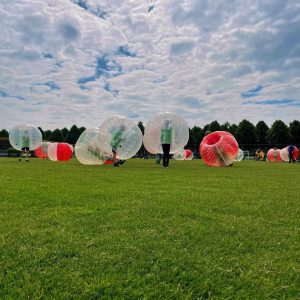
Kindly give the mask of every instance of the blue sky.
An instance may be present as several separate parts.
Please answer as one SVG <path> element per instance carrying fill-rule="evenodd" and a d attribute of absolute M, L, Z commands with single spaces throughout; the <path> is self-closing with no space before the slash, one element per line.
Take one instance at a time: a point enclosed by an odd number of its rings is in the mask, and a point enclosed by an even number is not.
<path fill-rule="evenodd" d="M 300 118 L 300 1 L 270 0 L 213 0 L 130 0 L 12 0 L 0 2 L 0 33 L 1 37 L 0 58 L 0 97 L 1 109 L 0 128 L 9 128 L 21 123 L 29 123 L 48 129 L 60 128 L 74 124 L 87 127 L 99 126 L 105 119 L 113 115 L 124 115 L 136 121 L 146 122 L 159 112 L 168 111 L 178 113 L 191 125 L 203 125 L 212 121 L 238 123 L 245 118 L 254 123 L 264 119 L 269 125 L 278 118 L 287 123 Z"/>

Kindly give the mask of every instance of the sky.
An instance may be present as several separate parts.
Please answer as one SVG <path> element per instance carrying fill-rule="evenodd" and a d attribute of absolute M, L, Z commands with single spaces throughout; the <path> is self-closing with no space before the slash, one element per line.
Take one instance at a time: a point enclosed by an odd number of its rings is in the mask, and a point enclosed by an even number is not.
<path fill-rule="evenodd" d="M 283 120 L 286 124 L 300 117 L 300 0 L 213 0 L 55 0 L 0 0 L 0 128 L 9 129 L 18 124 L 32 124 L 47 129 L 70 127 L 74 124 L 88 128 L 100 126 L 105 119 L 115 115 L 122 115 L 136 122 L 141 121 L 145 124 L 157 113 L 168 111 L 176 113 L 185 119 L 190 126 L 202 126 L 215 120 L 237 124 L 244 118 L 255 124 L 262 119 L 270 126 L 277 119 Z"/>

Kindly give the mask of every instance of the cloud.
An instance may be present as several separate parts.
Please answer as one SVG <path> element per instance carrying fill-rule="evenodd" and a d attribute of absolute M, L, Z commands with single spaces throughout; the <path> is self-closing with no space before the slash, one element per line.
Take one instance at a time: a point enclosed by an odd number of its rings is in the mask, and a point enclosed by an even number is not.
<path fill-rule="evenodd" d="M 300 106 L 300 101 L 299 101 L 292 99 L 271 99 L 267 100 L 263 100 L 249 101 L 244 101 L 243 104 L 248 105 L 269 105 L 282 106 L 280 107 L 287 106 Z"/>
<path fill-rule="evenodd" d="M 183 1 L 171 0 L 154 1 L 142 0 L 122 1 L 64 0 L 34 0 L 22 1 L 12 0 L 9 5 L 2 1 L 0 5 L 1 48 L 0 53 L 0 96 L 2 115 L 0 127 L 9 128 L 18 123 L 32 123 L 47 129 L 74 125 L 92 127 L 97 126 L 107 117 L 118 114 L 146 122 L 155 114 L 164 111 L 176 112 L 186 119 L 190 126 L 201 125 L 217 119 L 220 123 L 228 121 L 237 123 L 244 118 L 254 122 L 263 119 L 270 125 L 276 118 L 288 122 L 299 118 L 298 103 L 300 86 L 300 41 L 299 36 L 300 18 L 300 7 L 296 1 L 274 0 L 235 0 L 229 1 L 187 0 Z"/>
<path fill-rule="evenodd" d="M 249 98 L 257 96 L 264 87 L 261 85 L 257 85 L 256 87 L 248 90 L 249 91 L 241 92 L 241 94 L 240 94 L 242 98 Z"/>

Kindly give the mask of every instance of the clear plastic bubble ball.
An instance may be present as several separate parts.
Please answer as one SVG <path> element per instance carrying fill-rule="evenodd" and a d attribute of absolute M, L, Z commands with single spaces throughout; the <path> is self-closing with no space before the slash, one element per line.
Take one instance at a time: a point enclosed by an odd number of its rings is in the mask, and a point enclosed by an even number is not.
<path fill-rule="evenodd" d="M 224 131 L 215 131 L 205 136 L 200 145 L 199 150 L 201 156 L 206 165 L 211 166 L 228 166 L 232 164 L 238 154 L 239 148 L 238 144 L 236 140 L 233 135 L 228 132 Z"/>
<path fill-rule="evenodd" d="M 239 149 L 239 150 L 235 159 L 235 161 L 239 162 L 243 160 L 244 156 L 244 154 L 243 150 Z"/>
<path fill-rule="evenodd" d="M 173 154 L 173 158 L 176 160 L 185 160 L 186 158 L 186 153 L 185 149 L 181 149 L 181 150 Z"/>
<path fill-rule="evenodd" d="M 109 135 L 105 134 L 106 133 L 100 131 L 99 128 L 94 128 L 92 129 L 86 129 L 80 136 L 75 145 L 75 154 L 80 163 L 87 165 L 101 165 L 105 163 L 109 159 L 110 155 L 102 149 L 105 148 L 109 148 L 110 143 L 109 142 Z"/>
<path fill-rule="evenodd" d="M 162 144 L 170 144 L 170 154 L 175 153 L 179 151 L 187 144 L 189 137 L 189 130 L 188 125 L 184 119 L 174 113 L 166 112 L 157 115 L 147 123 L 145 127 L 144 138 L 144 145 L 148 152 L 153 153 L 151 154 L 163 153 Z"/>
<path fill-rule="evenodd" d="M 120 116 L 114 116 L 104 121 L 100 127 L 100 131 L 109 137 L 109 142 L 102 146 L 103 150 L 111 155 L 113 154 L 113 150 L 116 152 L 117 158 L 125 160 L 130 158 L 134 156 L 138 151 L 141 147 L 142 143 L 142 134 L 140 128 L 132 121 L 124 117 Z"/>
<path fill-rule="evenodd" d="M 280 156 L 282 160 L 287 162 L 288 161 L 290 160 L 289 149 L 290 146 L 288 146 L 280 150 Z M 298 160 L 297 159 L 299 152 L 298 148 L 294 146 L 293 146 L 294 148 L 292 150 L 292 157 L 294 160 Z"/>
<path fill-rule="evenodd" d="M 193 152 L 191 150 L 187 149 L 185 151 L 185 157 L 186 155 L 185 160 L 192 160 L 194 157 Z"/>
<path fill-rule="evenodd" d="M 280 155 L 280 151 L 282 150 L 279 149 L 271 148 L 267 153 L 267 160 L 271 162 L 281 162 L 283 161 Z"/>
<path fill-rule="evenodd" d="M 26 148 L 29 147 L 29 150 L 35 150 L 42 142 L 42 135 L 39 129 L 36 127 L 32 125 L 18 125 L 16 126 L 10 130 L 9 135 L 9 141 L 13 148 L 17 149 L 18 150 L 22 150 L 22 148 Z"/>
<path fill-rule="evenodd" d="M 41 159 L 45 159 L 48 158 L 48 147 L 49 147 L 51 143 L 49 142 L 42 142 L 34 151 L 37 157 L 37 158 Z"/>
<path fill-rule="evenodd" d="M 72 149 L 68 143 L 51 143 L 48 148 L 48 156 L 50 160 L 55 161 L 67 161 L 71 159 L 72 155 Z"/>

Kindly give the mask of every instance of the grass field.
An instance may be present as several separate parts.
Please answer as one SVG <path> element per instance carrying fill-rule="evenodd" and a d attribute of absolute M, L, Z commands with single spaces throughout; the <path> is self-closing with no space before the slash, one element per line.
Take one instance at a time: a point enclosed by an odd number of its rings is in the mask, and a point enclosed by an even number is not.
<path fill-rule="evenodd" d="M 18 299 L 22 298 L 35 299 L 43 298 L 68 299 L 286 299 L 300 299 L 300 279 L 299 275 L 300 255 L 299 231 L 300 225 L 300 164 L 278 164 L 263 162 L 245 161 L 228 168 L 207 168 L 200 160 L 188 161 L 171 161 L 170 169 L 164 169 L 152 160 L 129 159 L 120 169 L 109 166 L 82 166 L 75 159 L 67 163 L 33 160 L 28 163 L 6 158 L 0 158 L 0 298 Z"/>

